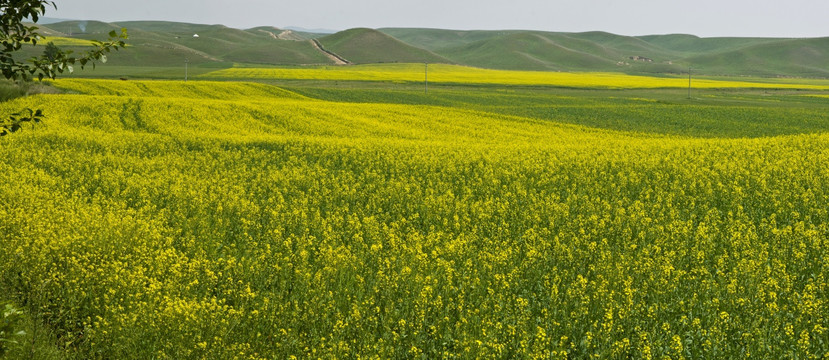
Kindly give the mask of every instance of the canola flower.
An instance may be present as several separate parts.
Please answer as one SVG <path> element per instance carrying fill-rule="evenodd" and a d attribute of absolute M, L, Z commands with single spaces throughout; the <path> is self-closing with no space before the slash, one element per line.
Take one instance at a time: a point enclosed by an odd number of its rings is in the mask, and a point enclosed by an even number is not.
<path fill-rule="evenodd" d="M 829 253 L 829 150 L 829 135 L 823 133 L 740 139 L 705 139 L 602 130 L 523 117 L 437 106 L 338 103 L 311 99 L 265 85 L 222 83 L 119 82 L 69 79 L 56 84 L 78 94 L 40 95 L 0 104 L 2 110 L 36 106 L 50 109 L 49 122 L 0 143 L 0 235 L 0 289 L 16 297 L 55 332 L 62 350 L 81 358 L 652 358 L 822 358 L 829 354 Z"/>
<path fill-rule="evenodd" d="M 617 73 L 602 73 L 519 71 L 495 70 L 443 64 L 429 64 L 428 69 L 428 81 L 433 83 L 456 84 L 483 84 L 548 86 L 580 88 L 688 88 L 688 76 L 664 77 L 640 76 Z M 199 75 L 204 79 L 239 79 L 320 80 L 361 81 L 412 82 L 425 82 L 424 64 L 371 64 L 342 67 L 333 66 L 317 67 L 291 68 L 230 68 Z M 693 87 L 699 89 L 722 89 L 737 88 L 829 90 L 829 81 L 804 81 L 800 83 L 784 83 L 773 81 L 744 81 L 713 79 L 693 79 Z"/>
<path fill-rule="evenodd" d="M 39 44 L 45 44 L 51 42 L 58 46 L 92 46 L 94 45 L 93 41 L 85 39 L 74 38 L 68 37 L 50 36 L 48 37 L 43 37 L 39 40 Z"/>

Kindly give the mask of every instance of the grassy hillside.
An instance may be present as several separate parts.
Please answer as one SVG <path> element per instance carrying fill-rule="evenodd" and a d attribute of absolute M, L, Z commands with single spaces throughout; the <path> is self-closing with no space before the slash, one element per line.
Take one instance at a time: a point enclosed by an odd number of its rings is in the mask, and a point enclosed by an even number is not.
<path fill-rule="evenodd" d="M 673 64 L 677 53 L 639 39 L 600 32 L 576 33 L 560 33 L 533 31 L 462 31 L 427 29 L 381 29 L 386 33 L 399 38 L 403 41 L 420 46 L 424 46 L 457 63 L 481 67 L 516 70 L 597 71 L 606 71 L 636 73 L 673 73 L 681 71 L 681 67 Z M 654 62 L 634 61 L 631 57 L 651 58 Z"/>
<path fill-rule="evenodd" d="M 734 50 L 691 56 L 686 60 L 692 63 L 699 64 L 708 73 L 715 73 L 730 74 L 738 71 L 746 75 L 769 76 L 783 75 L 801 77 L 829 77 L 829 38 L 819 38 L 815 39 L 796 39 L 767 42 Z"/>
<path fill-rule="evenodd" d="M 680 34 L 631 37 L 599 32 L 573 33 L 556 33 L 532 31 L 466 31 L 402 28 L 398 29 L 380 29 L 385 33 L 413 45 L 429 49 L 457 63 L 489 68 L 576 71 L 580 70 L 601 71 L 619 71 L 629 73 L 680 73 L 692 66 L 698 73 L 736 75 L 829 77 L 826 39 L 725 38 L 704 38 Z M 630 57 L 649 59 L 653 61 L 634 60 Z"/>
<path fill-rule="evenodd" d="M 396 62 L 411 63 L 416 62 L 420 63 L 427 62 L 433 63 L 437 62 L 446 63 L 452 62 L 429 51 L 407 44 L 376 30 L 360 28 L 345 31 L 323 37 L 319 39 L 324 48 L 335 53 L 353 63 L 373 63 Z"/>
<path fill-rule="evenodd" d="M 83 50 L 83 43 L 74 40 L 102 39 L 109 31 L 127 27 L 130 33 L 130 47 L 110 57 L 111 64 L 118 66 L 181 67 L 186 57 L 192 66 L 229 66 L 233 64 L 286 65 L 326 65 L 334 62 L 318 49 L 308 40 L 317 38 L 325 48 L 354 63 L 449 63 L 486 68 L 514 70 L 619 72 L 633 74 L 681 74 L 693 67 L 696 73 L 714 75 L 781 77 L 829 77 L 829 38 L 802 39 L 748 38 L 704 38 L 679 34 L 630 37 L 601 32 L 565 33 L 534 31 L 465 31 L 415 28 L 353 29 L 329 35 L 302 32 L 265 26 L 244 30 L 224 26 L 156 21 L 135 21 L 112 24 L 93 21 L 66 21 L 42 26 L 43 35 L 61 40 L 60 45 L 76 51 Z M 38 55 L 43 50 L 36 48 L 25 48 L 21 55 Z"/>
<path fill-rule="evenodd" d="M 520 31 L 505 30 L 503 31 L 475 31 L 453 30 L 433 29 L 411 28 L 383 28 L 378 30 L 409 44 L 436 52 L 445 49 L 450 49 L 465 45 L 515 33 L 519 33 Z"/>
<path fill-rule="evenodd" d="M 632 55 L 646 56 L 654 59 L 661 58 L 670 58 L 669 54 L 665 49 L 637 38 L 598 31 L 593 32 L 569 33 L 565 35 L 571 38 L 578 39 L 591 42 L 605 48 L 610 49 L 620 56 L 627 58 Z"/>
<path fill-rule="evenodd" d="M 611 68 L 624 57 L 617 52 L 590 42 L 556 34 L 523 32 L 510 34 L 476 42 L 450 50 L 442 50 L 441 54 L 460 63 L 481 67 L 501 69 L 556 70 L 573 70 L 606 69 Z"/>
<path fill-rule="evenodd" d="M 208 25 L 153 21 L 124 22 L 117 24 L 71 21 L 41 26 L 46 33 L 58 36 L 68 37 L 71 28 L 73 38 L 84 39 L 105 39 L 105 33 L 113 29 L 127 28 L 130 36 L 129 42 L 130 47 L 110 56 L 110 64 L 117 66 L 167 67 L 174 66 L 183 66 L 185 58 L 194 66 L 229 63 L 233 62 L 259 64 L 330 64 L 329 60 L 304 39 L 306 35 L 289 32 L 284 36 L 280 36 L 286 32 L 273 28 L 258 28 L 247 30 L 234 29 L 219 25 Z M 27 49 L 28 53 L 35 54 L 43 50 Z M 80 32 L 81 25 L 85 26 L 86 32 Z M 69 48 L 78 51 L 83 50 L 82 47 Z"/>
<path fill-rule="evenodd" d="M 666 51 L 670 51 L 676 55 L 695 55 L 738 50 L 742 48 L 760 44 L 776 43 L 787 39 L 761 38 L 731 38 L 727 37 L 705 38 L 701 38 L 693 35 L 681 34 L 671 34 L 669 35 L 662 35 L 640 36 L 635 38 L 662 49 Z"/>
<path fill-rule="evenodd" d="M 260 28 L 248 30 L 240 30 L 218 25 L 205 25 L 154 23 L 126 23 L 118 24 L 130 28 L 133 24 L 138 29 L 154 29 L 156 33 L 166 35 L 166 41 L 178 45 L 206 54 L 217 61 L 226 61 L 246 63 L 279 64 L 325 64 L 329 63 L 328 59 L 313 48 L 304 38 L 296 36 L 279 37 L 282 33 L 279 29 L 271 28 L 267 30 Z M 197 34 L 198 38 L 193 36 Z"/>
<path fill-rule="evenodd" d="M 274 27 L 264 26 L 249 29 L 246 31 L 260 34 L 264 34 L 274 39 L 286 40 L 303 41 L 309 40 L 323 35 L 316 36 L 316 34 L 304 33 L 291 30 L 285 30 Z"/>
<path fill-rule="evenodd" d="M 205 32 L 212 29 L 220 29 L 225 27 L 221 25 L 213 25 L 175 22 L 161 21 L 127 21 L 118 23 L 118 25 L 131 29 L 149 32 L 167 33 L 172 34 L 192 34 Z"/>
<path fill-rule="evenodd" d="M 97 35 L 106 34 L 113 30 L 120 30 L 120 27 L 114 24 L 97 21 L 80 21 L 73 20 L 69 21 L 63 21 L 45 25 L 36 25 L 42 29 L 50 29 L 58 33 L 64 34 L 68 36 L 77 36 L 82 37 L 86 35 Z"/>

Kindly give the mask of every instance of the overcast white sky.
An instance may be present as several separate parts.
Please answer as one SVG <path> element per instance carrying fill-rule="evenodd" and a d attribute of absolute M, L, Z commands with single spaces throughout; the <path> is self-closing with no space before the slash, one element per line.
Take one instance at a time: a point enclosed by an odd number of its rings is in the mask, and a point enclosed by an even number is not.
<path fill-rule="evenodd" d="M 465 30 L 478 29 L 522 29 L 569 32 L 604 31 L 625 35 L 684 33 L 706 37 L 719 36 L 780 37 L 829 37 L 829 0 L 710 0 L 685 1 L 665 0 L 419 0 L 407 1 L 385 0 L 294 0 L 286 1 L 244 0 L 56 0 L 58 10 L 47 12 L 48 17 L 115 22 L 123 20 L 162 20 L 210 24 L 223 24 L 231 27 L 244 28 L 266 25 L 280 27 L 293 26 L 339 30 L 356 27 L 422 27 Z"/>

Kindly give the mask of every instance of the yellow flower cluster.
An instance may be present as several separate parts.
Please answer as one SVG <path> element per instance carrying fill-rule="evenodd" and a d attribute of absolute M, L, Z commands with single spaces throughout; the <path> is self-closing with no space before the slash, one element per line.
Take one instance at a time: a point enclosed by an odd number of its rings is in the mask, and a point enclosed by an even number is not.
<path fill-rule="evenodd" d="M 38 42 L 39 45 L 46 44 L 51 42 L 58 46 L 93 46 L 94 44 L 91 40 L 76 38 L 68 37 L 50 36 L 41 38 Z"/>
<path fill-rule="evenodd" d="M 366 81 L 402 82 L 423 82 L 427 80 L 432 83 L 455 84 L 487 84 L 547 86 L 581 88 L 688 88 L 688 76 L 660 77 L 640 76 L 617 73 L 599 73 L 519 71 L 495 70 L 443 64 L 428 64 L 428 71 L 425 64 L 370 64 L 344 67 L 327 66 L 323 67 L 250 68 L 246 67 L 224 69 L 201 75 L 202 79 L 244 79 L 251 80 L 262 79 Z M 824 90 L 829 89 L 829 82 L 812 80 L 791 80 L 787 82 L 771 81 L 767 79 L 693 79 L 693 88 L 711 89 L 716 88 L 800 89 Z"/>
<path fill-rule="evenodd" d="M 617 132 L 450 107 L 337 103 L 310 99 L 266 85 L 219 82 L 125 82 L 67 79 L 56 84 L 77 94 L 39 95 L 0 104 L 0 113 L 27 106 L 48 109 L 47 123 L 0 141 L 0 289 L 16 297 L 49 326 L 63 348 L 83 358 L 542 358 L 821 358 L 829 354 L 829 134 L 814 134 L 745 139 L 707 139 Z"/>

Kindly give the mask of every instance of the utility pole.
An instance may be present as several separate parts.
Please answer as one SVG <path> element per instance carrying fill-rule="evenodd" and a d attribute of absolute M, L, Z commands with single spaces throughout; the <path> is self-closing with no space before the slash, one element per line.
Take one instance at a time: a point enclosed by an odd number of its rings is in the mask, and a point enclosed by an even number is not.
<path fill-rule="evenodd" d="M 688 99 L 691 99 L 691 75 L 692 69 L 689 65 L 689 71 L 688 69 L 689 77 L 688 94 Z"/>
<path fill-rule="evenodd" d="M 189 81 L 188 80 L 189 64 L 189 59 L 187 58 L 185 58 L 185 82 Z"/>
<path fill-rule="evenodd" d="M 428 62 L 424 63 L 425 67 L 425 80 L 424 84 L 425 94 L 428 94 Z"/>
<path fill-rule="evenodd" d="M 689 64 L 688 73 L 688 99 L 692 99 L 691 95 L 692 85 L 692 71 L 695 70 L 700 70 L 700 68 L 693 69 Z"/>

